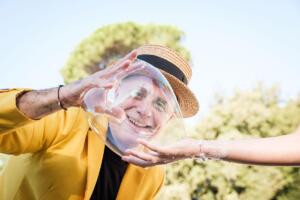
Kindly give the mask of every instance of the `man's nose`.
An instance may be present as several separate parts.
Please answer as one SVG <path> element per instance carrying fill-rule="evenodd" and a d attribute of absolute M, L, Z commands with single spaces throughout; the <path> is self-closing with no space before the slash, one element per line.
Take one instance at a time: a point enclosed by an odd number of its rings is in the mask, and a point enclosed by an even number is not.
<path fill-rule="evenodd" d="M 147 104 L 140 105 L 137 110 L 138 114 L 143 117 L 148 117 L 148 118 L 152 116 L 151 105 L 150 107 L 149 103 L 145 103 Z"/>

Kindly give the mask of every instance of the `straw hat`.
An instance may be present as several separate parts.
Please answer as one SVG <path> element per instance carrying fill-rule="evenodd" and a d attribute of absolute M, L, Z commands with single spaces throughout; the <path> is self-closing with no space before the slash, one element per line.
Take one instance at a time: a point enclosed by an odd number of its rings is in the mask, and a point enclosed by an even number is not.
<path fill-rule="evenodd" d="M 138 53 L 137 58 L 145 61 L 160 69 L 162 73 L 167 79 L 172 87 L 177 97 L 180 108 L 182 113 L 184 117 L 191 117 L 197 113 L 199 109 L 199 105 L 197 100 L 195 96 L 191 90 L 187 86 L 188 83 L 192 75 L 192 70 L 186 60 L 181 57 L 178 53 L 171 49 L 163 46 L 157 45 L 144 45 L 137 49 Z"/>

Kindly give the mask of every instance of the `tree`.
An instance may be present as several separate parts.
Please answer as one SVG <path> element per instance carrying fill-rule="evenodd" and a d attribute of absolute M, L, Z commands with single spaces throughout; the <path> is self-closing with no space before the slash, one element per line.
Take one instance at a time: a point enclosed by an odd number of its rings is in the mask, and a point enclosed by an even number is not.
<path fill-rule="evenodd" d="M 280 200 L 295 200 L 300 198 L 299 181 L 300 183 L 299 169 L 291 167 L 270 167 L 243 165 L 219 161 L 209 161 L 203 163 L 191 160 L 186 160 L 167 166 L 166 184 L 161 193 L 159 199 L 195 199 L 210 200 Z M 259 85 L 251 91 L 237 91 L 231 98 L 218 97 L 208 116 L 199 123 L 193 136 L 200 139 L 226 139 L 239 138 L 262 137 L 274 136 L 292 132 L 300 123 L 300 98 L 293 100 L 284 103 L 280 101 L 278 89 L 274 88 L 265 88 L 263 85 Z M 177 193 L 169 191 L 178 191 Z"/>
<path fill-rule="evenodd" d="M 132 50 L 144 44 L 158 44 L 167 46 L 176 50 L 184 57 L 188 60 L 190 60 L 190 55 L 187 49 L 186 49 L 181 45 L 181 41 L 184 36 L 184 33 L 176 27 L 167 25 L 160 25 L 152 24 L 142 25 L 131 22 L 115 24 L 105 26 L 98 29 L 87 38 L 83 40 L 71 55 L 66 64 L 61 71 L 66 83 L 77 80 L 106 67 L 112 63 L 118 58 L 122 57 Z"/>

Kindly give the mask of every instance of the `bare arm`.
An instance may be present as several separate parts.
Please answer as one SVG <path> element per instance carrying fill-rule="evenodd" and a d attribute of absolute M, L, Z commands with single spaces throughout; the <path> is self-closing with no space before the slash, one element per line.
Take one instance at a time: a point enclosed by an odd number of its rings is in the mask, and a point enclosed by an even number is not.
<path fill-rule="evenodd" d="M 202 149 L 204 153 L 209 157 L 218 156 L 213 154 L 224 154 L 224 160 L 241 163 L 255 164 L 264 165 L 300 165 L 300 127 L 298 130 L 293 133 L 281 136 L 276 137 L 253 139 L 236 140 L 226 141 L 208 141 L 204 143 Z"/>
<path fill-rule="evenodd" d="M 37 119 L 42 118 L 42 117 L 57 111 L 61 109 L 61 108 L 58 104 L 57 94 L 58 92 L 58 88 L 52 88 L 50 89 L 29 91 L 21 94 L 17 97 L 16 103 L 18 108 L 22 112 L 27 116 L 33 119 Z"/>
<path fill-rule="evenodd" d="M 218 140 L 202 141 L 191 139 L 187 139 L 166 147 L 161 147 L 150 143 L 144 140 L 140 140 L 140 143 L 150 150 L 151 150 L 151 153 L 145 153 L 134 150 L 128 150 L 126 155 L 122 157 L 123 160 L 144 167 L 168 163 L 183 159 L 195 157 L 220 159 L 233 162 L 242 163 L 262 165 L 280 165 L 293 166 L 300 165 L 300 127 L 295 132 L 286 135 L 275 137 L 253 139 L 231 140 Z"/>
<path fill-rule="evenodd" d="M 27 91 L 17 96 L 16 102 L 17 106 L 21 112 L 22 112 L 27 116 L 33 119 L 39 119 L 49 114 L 53 113 L 62 109 L 59 105 L 59 100 L 64 108 L 68 108 L 74 106 L 80 106 L 80 94 L 87 88 L 92 86 L 85 84 L 83 80 L 81 80 L 62 87 L 60 89 L 57 87 L 48 89 Z M 57 98 L 59 94 L 59 99 Z"/>

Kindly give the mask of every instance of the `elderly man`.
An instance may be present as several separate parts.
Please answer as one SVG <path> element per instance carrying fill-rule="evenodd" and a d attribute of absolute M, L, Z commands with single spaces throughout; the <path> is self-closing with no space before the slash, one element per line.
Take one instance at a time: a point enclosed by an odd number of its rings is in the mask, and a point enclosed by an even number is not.
<path fill-rule="evenodd" d="M 164 173 L 161 168 L 156 166 L 145 169 L 127 163 L 105 145 L 89 127 L 87 120 L 87 114 L 81 107 L 83 103 L 81 95 L 88 90 L 94 87 L 110 88 L 113 80 L 135 69 L 130 64 L 136 57 L 149 63 L 160 69 L 167 79 L 175 92 L 182 112 L 185 117 L 194 115 L 198 109 L 198 103 L 192 92 L 188 89 L 187 84 L 191 76 L 191 69 L 185 60 L 172 50 L 158 45 L 145 45 L 130 53 L 110 68 L 97 72 L 79 81 L 63 86 L 44 90 L 14 89 L 0 91 L 0 152 L 13 155 L 6 164 L 0 176 L 0 199 L 87 199 L 134 199 L 138 200 L 153 199 L 163 184 Z M 130 127 L 144 123 L 138 105 L 136 108 L 129 110 L 126 116 L 129 116 L 128 121 L 134 121 Z M 109 131 L 107 118 L 103 117 L 103 132 Z"/>

